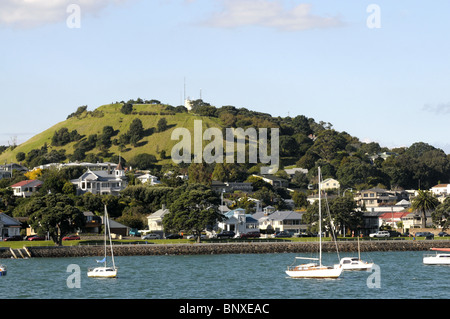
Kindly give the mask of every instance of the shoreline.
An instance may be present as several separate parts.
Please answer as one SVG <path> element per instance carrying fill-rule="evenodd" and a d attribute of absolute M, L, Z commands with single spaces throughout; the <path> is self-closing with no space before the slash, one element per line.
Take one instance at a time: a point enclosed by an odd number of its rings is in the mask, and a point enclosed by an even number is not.
<path fill-rule="evenodd" d="M 236 243 L 216 243 L 172 244 L 132 244 L 114 245 L 114 256 L 187 255 L 226 254 L 254 254 L 277 253 L 313 253 L 318 251 L 318 242 L 240 242 Z M 79 257 L 101 256 L 104 252 L 104 246 L 84 246 L 54 246 L 50 247 L 38 246 L 29 247 L 20 249 L 0 248 L 0 258 L 14 258 L 13 251 L 17 258 L 25 257 L 40 258 Z M 391 240 L 387 241 L 380 240 L 378 241 L 360 241 L 360 248 L 361 252 L 377 251 L 429 251 L 431 247 L 440 248 L 450 248 L 450 243 L 448 240 L 427 240 L 419 241 L 403 240 L 395 241 Z M 337 243 L 339 252 L 357 252 L 358 248 L 357 242 L 349 242 L 343 241 Z M 336 244 L 333 242 L 326 242 L 321 244 L 323 252 L 336 252 Z"/>

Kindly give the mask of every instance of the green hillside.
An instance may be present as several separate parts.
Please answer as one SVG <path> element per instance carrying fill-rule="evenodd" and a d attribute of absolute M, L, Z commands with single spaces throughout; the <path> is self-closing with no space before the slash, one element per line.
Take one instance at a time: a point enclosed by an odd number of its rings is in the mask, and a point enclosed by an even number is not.
<path fill-rule="evenodd" d="M 171 141 L 171 132 L 177 127 L 183 127 L 188 129 L 193 133 L 194 120 L 201 119 L 204 127 L 222 127 L 218 118 L 211 117 L 199 116 L 189 113 L 177 113 L 172 110 L 169 110 L 167 106 L 159 104 L 134 104 L 132 114 L 125 114 L 121 112 L 122 103 L 102 105 L 93 111 L 85 111 L 78 115 L 73 116 L 38 134 L 12 150 L 8 149 L 0 155 L 0 163 L 11 162 L 17 162 L 16 155 L 21 152 L 28 154 L 31 150 L 39 149 L 47 143 L 48 151 L 57 150 L 55 151 L 65 150 L 66 157 L 74 153 L 74 147 L 79 141 L 75 142 L 71 142 L 63 146 L 56 146 L 52 145 L 52 138 L 55 132 L 63 128 L 67 128 L 69 132 L 76 130 L 81 137 L 82 140 L 93 134 L 101 135 L 104 126 L 112 126 L 115 132 L 111 140 L 118 139 L 120 136 L 128 131 L 133 120 L 139 118 L 145 131 L 144 136 L 135 147 L 128 143 L 121 151 L 117 142 L 112 144 L 107 153 L 114 155 L 121 155 L 126 161 L 140 153 L 147 153 L 155 155 L 158 160 L 161 158 L 158 155 L 163 149 L 169 157 L 172 147 L 179 141 Z M 156 129 L 158 121 L 162 118 L 166 118 L 168 129 L 158 133 Z M 99 154 L 101 150 L 97 147 L 85 154 Z M 108 157 L 102 157 L 103 161 L 109 161 Z M 162 163 L 170 161 L 166 158 Z"/>

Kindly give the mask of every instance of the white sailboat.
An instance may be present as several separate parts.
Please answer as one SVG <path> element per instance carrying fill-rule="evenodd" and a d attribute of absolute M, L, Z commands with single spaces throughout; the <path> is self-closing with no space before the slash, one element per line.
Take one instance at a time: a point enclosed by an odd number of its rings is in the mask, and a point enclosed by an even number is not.
<path fill-rule="evenodd" d="M 311 260 L 318 261 L 318 263 L 314 262 L 304 264 L 288 266 L 286 273 L 289 277 L 294 278 L 338 278 L 341 274 L 343 269 L 341 265 L 339 264 L 331 266 L 326 266 L 322 265 L 322 231 L 321 224 L 322 220 L 321 205 L 321 178 L 320 167 L 318 168 L 319 186 L 319 251 L 319 258 L 315 258 L 295 257 L 295 261 L 303 259 L 307 259 Z"/>
<path fill-rule="evenodd" d="M 360 248 L 359 237 L 358 238 L 358 257 L 345 257 L 340 260 L 340 265 L 342 266 L 343 270 L 367 270 L 372 269 L 372 267 L 374 263 L 371 263 L 361 260 L 360 252 Z"/>
<path fill-rule="evenodd" d="M 438 251 L 449 252 L 449 253 L 437 253 L 434 255 L 425 255 L 423 258 L 423 263 L 429 265 L 450 265 L 450 253 L 450 248 L 431 248 L 431 250 L 436 251 Z"/>
<path fill-rule="evenodd" d="M 93 268 L 88 270 L 87 276 L 95 278 L 113 278 L 117 277 L 118 270 L 115 266 L 114 256 L 110 230 L 109 221 L 106 205 L 105 206 L 104 223 L 105 227 L 104 228 L 104 258 L 101 260 L 97 260 L 98 263 L 104 263 L 104 267 L 99 267 Z M 109 243 L 111 254 L 112 263 L 112 267 L 107 267 L 107 233 L 109 238 Z"/>

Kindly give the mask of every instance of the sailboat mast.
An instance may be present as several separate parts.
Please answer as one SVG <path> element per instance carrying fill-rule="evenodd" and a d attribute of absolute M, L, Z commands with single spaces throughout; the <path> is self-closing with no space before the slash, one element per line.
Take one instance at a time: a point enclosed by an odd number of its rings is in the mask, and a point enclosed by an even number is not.
<path fill-rule="evenodd" d="M 110 229 L 109 218 L 108 219 L 108 231 L 110 246 L 111 251 L 111 255 L 113 267 L 114 270 L 115 268 L 114 254 L 113 251 L 112 242 Z M 106 216 L 108 216 L 106 206 L 105 204 L 105 212 Z M 106 250 L 106 244 L 105 246 L 105 252 Z"/>
<path fill-rule="evenodd" d="M 321 174 L 320 167 L 318 167 L 318 176 L 319 188 L 318 186 L 319 192 L 319 265 L 322 266 L 322 243 L 321 218 L 322 220 L 321 213 Z"/>
<path fill-rule="evenodd" d="M 104 267 L 108 266 L 107 265 L 106 261 L 107 253 L 106 246 L 107 238 L 106 240 L 107 233 L 107 229 L 110 227 L 107 227 L 108 220 L 107 217 L 107 213 L 106 206 L 105 204 L 104 219 Z"/>

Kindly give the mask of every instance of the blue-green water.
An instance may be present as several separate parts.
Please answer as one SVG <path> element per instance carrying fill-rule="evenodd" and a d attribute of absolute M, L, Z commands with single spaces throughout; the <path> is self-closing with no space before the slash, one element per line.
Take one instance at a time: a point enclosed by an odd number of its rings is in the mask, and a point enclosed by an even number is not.
<path fill-rule="evenodd" d="M 93 279 L 86 276 L 87 269 L 96 265 L 95 258 L 60 258 L 2 259 L 0 263 L 8 266 L 8 274 L 0 279 L 0 299 L 66 299 L 87 298 L 104 299 L 109 298 L 134 299 L 316 299 L 448 299 L 450 295 L 450 266 L 437 266 L 423 265 L 422 260 L 424 252 L 409 251 L 405 252 L 374 252 L 361 254 L 364 260 L 373 262 L 379 266 L 379 272 L 346 272 L 338 279 L 321 280 L 313 279 L 292 279 L 287 277 L 284 271 L 299 254 L 247 254 L 175 256 L 138 256 L 116 257 L 116 264 L 119 268 L 119 277 L 114 279 Z M 324 264 L 332 264 L 337 262 L 336 254 L 326 253 L 324 257 Z M 69 265 L 76 265 L 82 272 L 72 272 Z M 341 257 L 350 256 L 341 252 Z"/>

